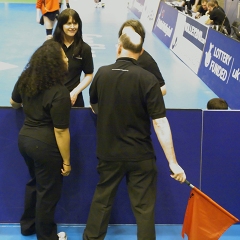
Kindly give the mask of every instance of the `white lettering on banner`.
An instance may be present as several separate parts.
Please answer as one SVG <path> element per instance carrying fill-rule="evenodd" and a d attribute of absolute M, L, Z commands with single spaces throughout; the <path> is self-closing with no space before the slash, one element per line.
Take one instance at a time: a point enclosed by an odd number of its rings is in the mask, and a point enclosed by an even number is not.
<path fill-rule="evenodd" d="M 136 1 L 135 0 L 133 7 L 134 5 L 134 9 L 135 8 L 140 12 L 142 12 L 143 8 L 143 5 L 142 5 Z"/>
<path fill-rule="evenodd" d="M 160 19 L 158 19 L 157 26 L 157 27 L 163 31 L 166 37 L 166 34 L 168 37 L 172 37 L 171 36 L 173 30 L 174 29 L 169 26 L 168 25 L 168 24 Z"/>
<path fill-rule="evenodd" d="M 239 77 L 240 75 L 240 68 L 236 69 L 238 70 L 234 69 L 232 73 L 232 77 L 238 81 L 240 81 Z"/>
<path fill-rule="evenodd" d="M 202 37 L 203 33 L 203 32 L 194 26 L 189 24 L 190 23 L 186 23 L 185 26 L 185 31 L 192 36 L 198 40 L 202 43 L 204 44 L 205 43 L 205 39 Z"/>
<path fill-rule="evenodd" d="M 225 52 L 220 49 L 216 47 L 214 49 L 213 56 L 215 57 L 224 63 L 229 66 L 230 62 L 232 58 L 232 56 L 231 56 Z"/>
<path fill-rule="evenodd" d="M 210 67 L 209 65 L 209 70 L 223 81 L 225 81 L 227 77 L 228 73 L 227 75 L 227 70 L 222 67 L 218 64 L 212 60 L 211 59 Z"/>

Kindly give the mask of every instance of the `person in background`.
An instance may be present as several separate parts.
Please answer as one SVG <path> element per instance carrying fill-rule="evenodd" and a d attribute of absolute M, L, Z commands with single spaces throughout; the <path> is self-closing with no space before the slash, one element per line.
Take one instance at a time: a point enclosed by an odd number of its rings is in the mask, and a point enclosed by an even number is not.
<path fill-rule="evenodd" d="M 66 4 L 66 7 L 69 8 L 70 8 L 69 0 L 65 0 Z M 63 0 L 59 0 L 59 8 L 60 10 L 63 2 Z"/>
<path fill-rule="evenodd" d="M 144 49 L 143 49 L 142 53 L 138 59 L 137 61 L 138 63 L 141 67 L 155 75 L 159 82 L 161 91 L 163 96 L 166 95 L 166 89 L 165 80 L 164 80 L 162 75 L 156 62 L 148 52 Z M 140 21 L 134 19 L 130 19 L 123 23 L 119 30 L 118 37 L 119 37 L 129 29 L 132 29 L 139 34 L 142 38 L 142 39 L 144 43 L 145 35 L 145 31 L 143 26 L 140 22 Z"/>
<path fill-rule="evenodd" d="M 220 6 L 219 5 L 217 0 L 213 0 L 214 4 L 215 2 L 215 7 L 219 9 L 225 13 L 224 9 Z"/>
<path fill-rule="evenodd" d="M 63 83 L 65 77 L 67 72 L 68 60 L 64 52 L 59 44 L 52 40 L 47 40 L 44 44 L 35 51 L 20 76 L 14 87 L 10 101 L 12 107 L 16 109 L 23 108 L 25 115 L 25 121 L 19 133 L 18 142 L 19 150 L 28 168 L 31 179 L 26 185 L 24 211 L 20 221 L 21 231 L 22 235 L 26 236 L 31 235 L 36 233 L 38 240 L 50 240 L 67 239 L 66 235 L 63 231 L 57 235 L 57 226 L 54 220 L 55 209 L 61 195 L 62 187 L 62 177 L 69 175 L 71 170 L 70 159 L 70 143 L 69 122 L 71 106 L 69 92 Z"/>
<path fill-rule="evenodd" d="M 184 7 L 186 4 L 188 8 L 188 9 L 194 11 L 192 12 L 197 12 L 198 8 L 198 5 L 201 3 L 198 3 L 202 1 L 196 0 L 184 0 L 181 2 L 181 6 Z"/>
<path fill-rule="evenodd" d="M 93 60 L 92 55 L 91 48 L 88 44 L 83 41 L 82 34 L 82 22 L 79 15 L 75 10 L 71 9 L 65 9 L 60 13 L 56 27 L 53 36 L 54 40 L 60 43 L 69 61 L 68 64 L 68 75 L 66 80 L 64 83 L 70 92 L 72 107 L 84 107 L 84 102 L 82 92 L 87 86 L 91 83 L 93 75 Z M 81 74 L 83 71 L 85 75 L 84 78 L 80 81 Z"/>
<path fill-rule="evenodd" d="M 59 0 L 47 0 L 43 1 L 41 0 L 37 0 L 36 7 L 36 21 L 42 25 L 44 25 L 46 30 L 46 39 L 50 39 L 52 38 L 52 34 L 53 28 L 55 22 L 58 17 L 59 13 Z M 43 14 L 42 15 L 42 16 L 39 15 Z"/>
<path fill-rule="evenodd" d="M 106 235 L 112 207 L 118 187 L 123 178 L 125 177 L 132 208 L 137 224 L 137 240 L 156 240 L 155 225 L 155 216 L 154 218 L 157 186 L 157 173 L 156 158 L 151 138 L 151 117 L 155 131 L 168 161 L 171 172 L 171 177 L 182 183 L 187 179 L 183 169 L 178 165 L 174 150 L 170 127 L 166 115 L 166 111 L 162 94 L 159 90 L 159 83 L 155 76 L 138 65 L 136 60 L 141 54 L 143 40 L 141 36 L 131 29 L 120 36 L 117 48 L 117 58 L 116 62 L 110 65 L 101 67 L 97 72 L 90 87 L 90 102 L 93 110 L 97 114 L 97 150 L 99 181 L 96 187 L 85 229 L 83 235 L 83 240 L 104 239 Z"/>
<path fill-rule="evenodd" d="M 215 2 L 213 1 L 211 1 L 207 3 L 208 10 L 209 14 L 209 18 L 206 22 L 206 24 L 210 24 L 218 26 L 224 30 L 225 29 L 227 30 L 226 34 L 230 35 L 231 33 L 231 29 L 229 21 L 225 13 L 221 10 L 215 6 Z"/>
<path fill-rule="evenodd" d="M 228 104 L 224 99 L 220 98 L 212 98 L 212 99 L 208 101 L 207 105 L 207 109 L 211 110 L 212 109 L 217 109 L 228 110 Z"/>
<path fill-rule="evenodd" d="M 207 6 L 207 2 L 209 1 L 205 0 L 202 0 L 201 3 L 201 5 L 195 15 L 195 18 L 199 18 L 207 13 L 208 9 Z"/>
<path fill-rule="evenodd" d="M 102 8 L 100 7 L 104 8 L 105 7 L 105 3 L 103 2 L 101 1 L 103 0 L 94 0 L 95 2 L 95 7 L 98 8 Z"/>

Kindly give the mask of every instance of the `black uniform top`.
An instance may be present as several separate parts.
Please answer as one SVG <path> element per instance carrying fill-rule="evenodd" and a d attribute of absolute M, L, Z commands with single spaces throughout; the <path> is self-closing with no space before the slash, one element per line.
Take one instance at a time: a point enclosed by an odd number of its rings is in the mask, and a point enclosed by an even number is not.
<path fill-rule="evenodd" d="M 23 135 L 39 140 L 43 142 L 51 145 L 56 146 L 56 141 L 54 133 L 54 128 L 64 129 L 69 127 L 69 121 L 70 115 L 71 103 L 68 89 L 63 85 L 56 85 L 48 89 L 43 91 L 37 95 L 31 98 L 24 96 L 20 95 L 17 87 L 18 83 L 17 81 L 14 88 L 12 94 L 12 100 L 18 103 L 23 103 L 23 108 L 25 115 L 24 125 L 21 129 L 19 134 Z"/>
<path fill-rule="evenodd" d="M 141 67 L 155 75 L 159 82 L 160 86 L 161 87 L 165 85 L 165 81 L 164 80 L 157 64 L 150 54 L 146 51 L 144 50 L 143 52 L 138 59 L 137 62 Z"/>
<path fill-rule="evenodd" d="M 223 24 L 226 28 L 228 32 L 229 35 L 231 33 L 231 29 L 229 21 L 224 12 L 218 8 L 214 7 L 212 11 L 210 13 L 209 11 L 209 16 L 210 20 L 212 20 L 215 26 L 216 25 L 222 25 L 222 24 L 224 20 L 224 24 Z"/>
<path fill-rule="evenodd" d="M 221 10 L 221 11 L 225 13 L 224 9 L 220 6 L 217 6 L 219 7 L 215 7 L 217 8 Z"/>
<path fill-rule="evenodd" d="M 93 63 L 91 48 L 87 43 L 83 42 L 81 55 L 77 56 L 73 56 L 74 48 L 73 49 L 73 44 L 68 47 L 68 48 L 64 45 L 63 44 L 63 49 L 65 53 L 68 58 L 68 76 L 66 82 L 64 83 L 70 92 L 80 83 L 80 79 L 82 71 L 86 74 L 92 74 L 94 70 Z M 83 98 L 81 92 L 78 96 L 79 98 Z M 81 106 L 82 107 L 85 105 Z"/>
<path fill-rule="evenodd" d="M 202 16 L 205 15 L 208 10 L 209 9 L 204 9 L 202 8 L 204 7 L 200 6 L 198 11 Z"/>
<path fill-rule="evenodd" d="M 182 0 L 186 3 L 184 4 L 188 4 L 189 1 L 191 6 L 192 6 L 195 4 L 195 0 Z M 200 2 L 199 0 L 198 5 L 201 5 L 201 1 Z"/>
<path fill-rule="evenodd" d="M 155 157 L 151 139 L 151 123 L 150 118 L 155 119 L 165 117 L 166 112 L 162 94 L 159 90 L 159 84 L 155 76 L 137 65 L 136 60 L 129 58 L 119 58 L 114 64 L 101 67 L 97 72 L 90 87 L 90 102 L 94 104 L 98 103 L 97 132 L 97 158 L 109 161 L 138 161 L 151 159 Z"/>

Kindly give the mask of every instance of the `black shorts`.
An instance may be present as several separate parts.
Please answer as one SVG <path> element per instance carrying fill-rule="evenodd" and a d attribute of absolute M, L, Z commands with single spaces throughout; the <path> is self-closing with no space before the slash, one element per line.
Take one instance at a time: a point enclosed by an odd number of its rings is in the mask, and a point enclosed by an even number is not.
<path fill-rule="evenodd" d="M 44 23 L 43 16 L 44 16 L 48 17 L 51 21 L 55 21 L 53 20 L 58 19 L 59 11 L 60 10 L 57 10 L 53 12 L 48 12 L 43 15 L 40 20 L 40 24 L 43 25 L 44 25 Z"/>

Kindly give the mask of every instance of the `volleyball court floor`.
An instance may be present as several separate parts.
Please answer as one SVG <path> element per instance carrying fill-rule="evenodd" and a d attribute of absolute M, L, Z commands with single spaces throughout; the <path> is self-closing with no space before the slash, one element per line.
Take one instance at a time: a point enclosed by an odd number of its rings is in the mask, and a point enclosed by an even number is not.
<path fill-rule="evenodd" d="M 36 22 L 35 4 L 25 4 L 1 3 L 5 0 L 0 0 L 0 16 L 1 21 L 0 28 L 1 35 L 0 40 L 0 106 L 10 106 L 9 100 L 13 86 L 34 50 L 42 44 L 45 39 L 45 31 L 44 27 Z M 83 39 L 92 46 L 95 73 L 100 66 L 112 63 L 116 60 L 116 45 L 118 38 L 118 31 L 122 23 L 126 20 L 132 18 L 137 18 L 127 7 L 127 0 L 105 0 L 105 8 L 95 8 L 93 0 L 70 0 L 70 6 L 79 13 L 83 23 Z M 206 109 L 207 100 L 217 96 L 199 79 L 195 73 L 191 70 L 151 32 L 147 31 L 144 47 L 154 58 L 158 64 L 166 83 L 167 93 L 164 97 L 165 103 L 167 108 L 194 109 Z M 88 87 L 83 92 L 85 102 L 85 106 L 89 106 Z M 22 0 L 23 1 L 35 1 L 33 0 Z M 22 1 L 20 0 L 13 0 L 14 1 Z"/>
<path fill-rule="evenodd" d="M 35 3 L 22 4 L 23 0 L 8 1 L 0 0 L 0 30 L 1 34 L 0 39 L 0 107 L 10 107 L 9 101 L 12 89 L 18 77 L 25 66 L 32 53 L 42 44 L 45 39 L 45 28 L 35 22 Z M 94 63 L 95 73 L 100 66 L 113 63 L 116 59 L 116 50 L 115 46 L 117 42 L 118 31 L 121 25 L 125 20 L 137 17 L 127 9 L 127 0 L 105 0 L 105 8 L 95 8 L 93 0 L 70 0 L 70 6 L 79 13 L 83 23 L 83 37 L 85 41 L 91 45 L 94 59 Z M 206 109 L 207 100 L 217 96 L 182 62 L 153 34 L 147 31 L 144 47 L 154 58 L 158 64 L 166 83 L 167 91 L 167 95 L 163 97 L 167 108 L 176 109 Z M 136 225 L 110 225 L 105 240 L 136 240 Z M 0 240 L 36 240 L 36 235 L 25 237 L 20 234 L 20 228 L 18 223 L 12 224 L 0 223 Z M 157 239 L 168 240 L 182 240 L 181 233 L 182 224 L 178 225 L 156 225 Z M 58 230 L 67 232 L 68 240 L 75 240 L 80 239 L 85 225 L 74 225 L 58 224 Z M 232 225 L 219 240 L 240 240 L 240 225 Z M 83 92 L 86 106 L 89 106 L 88 87 Z"/>

